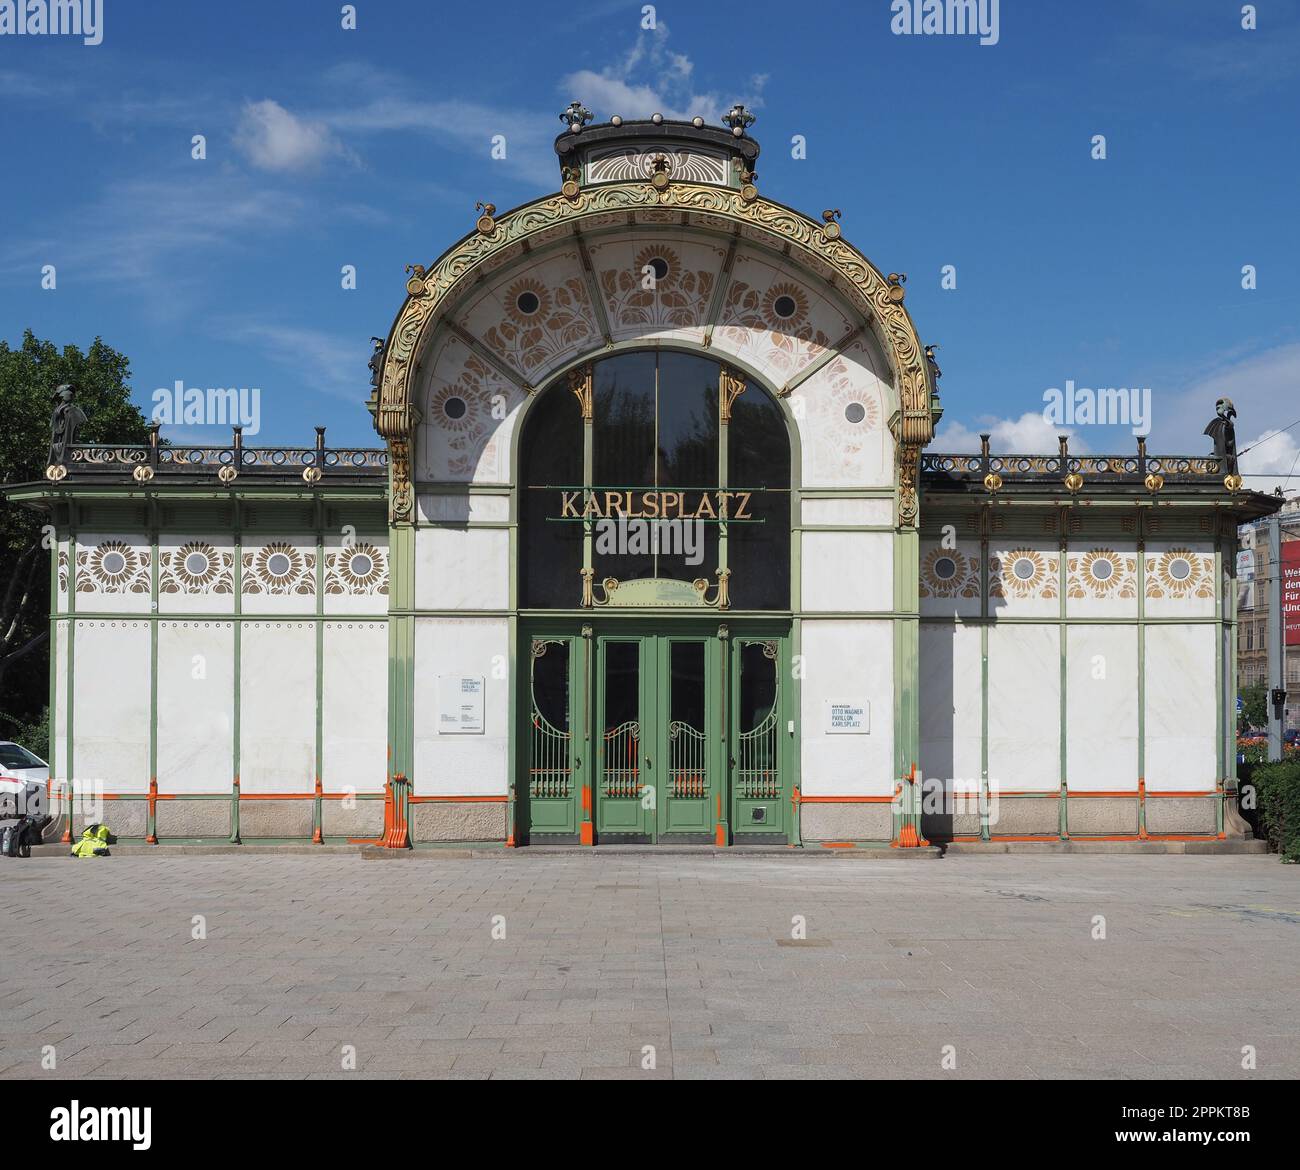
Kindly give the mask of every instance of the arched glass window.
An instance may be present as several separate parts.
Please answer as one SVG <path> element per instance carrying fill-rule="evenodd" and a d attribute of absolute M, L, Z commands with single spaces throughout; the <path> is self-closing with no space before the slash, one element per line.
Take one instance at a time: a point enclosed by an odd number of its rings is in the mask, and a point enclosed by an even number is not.
<path fill-rule="evenodd" d="M 599 605 L 618 589 L 618 604 L 703 604 L 704 588 L 715 602 L 722 591 L 732 609 L 785 609 L 789 607 L 790 443 L 781 408 L 766 390 L 711 359 L 674 351 L 637 351 L 596 361 L 546 389 L 528 415 L 521 442 L 522 602 L 523 608 L 576 608 L 589 601 L 583 576 L 595 585 Z"/>

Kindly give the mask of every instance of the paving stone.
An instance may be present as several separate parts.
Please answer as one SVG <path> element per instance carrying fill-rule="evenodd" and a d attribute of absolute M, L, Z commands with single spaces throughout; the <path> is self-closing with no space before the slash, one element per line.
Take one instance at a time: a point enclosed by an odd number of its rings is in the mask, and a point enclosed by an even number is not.
<path fill-rule="evenodd" d="M 0 953 L 0 1077 L 305 1079 L 378 1077 L 711 1079 L 715 1077 L 1188 1078 L 1270 1079 L 1300 1077 L 1300 1016 L 1292 992 L 1300 954 L 1300 900 L 1293 872 L 1267 856 L 959 855 L 927 866 L 816 864 L 779 857 L 699 858 L 648 853 L 631 856 L 423 860 L 417 880 L 394 882 L 391 869 L 342 854 L 160 857 L 123 855 L 91 868 L 35 858 L 23 864 L 25 903 L 42 907 L 40 929 L 24 906 L 0 904 L 0 929 L 31 941 Z M 784 947 L 795 914 L 804 915 L 816 947 Z M 1258 1049 L 1257 1071 L 1239 1068 L 1246 1043 Z M 57 1071 L 39 1069 L 44 1045 L 56 1046 Z M 191 939 L 191 917 L 206 915 L 208 939 Z M 354 1045 L 359 1069 L 342 1070 L 343 1046 Z M 1097 913 L 1107 920 L 1107 940 L 1090 938 Z M 940 1067 L 945 1045 L 957 1049 L 957 1069 Z M 490 938 L 497 914 L 507 921 L 507 940 Z M 654 1046 L 658 1068 L 640 1068 L 645 1045 Z"/>

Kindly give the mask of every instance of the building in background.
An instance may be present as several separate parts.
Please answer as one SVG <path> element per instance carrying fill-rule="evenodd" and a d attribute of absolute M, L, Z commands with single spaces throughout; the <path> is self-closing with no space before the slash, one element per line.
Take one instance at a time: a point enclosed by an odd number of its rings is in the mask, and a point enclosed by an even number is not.
<path fill-rule="evenodd" d="M 1268 624 L 1270 612 L 1270 585 L 1274 570 L 1270 560 L 1268 534 L 1270 520 L 1265 518 L 1243 524 L 1239 530 L 1238 579 L 1238 627 L 1237 638 L 1238 684 L 1240 688 L 1273 684 L 1268 668 Z M 1285 674 L 1288 697 L 1286 707 L 1286 727 L 1293 728 L 1300 725 L 1300 494 L 1286 499 L 1278 515 L 1281 526 L 1283 611 L 1286 622 L 1284 641 L 1286 652 Z"/>

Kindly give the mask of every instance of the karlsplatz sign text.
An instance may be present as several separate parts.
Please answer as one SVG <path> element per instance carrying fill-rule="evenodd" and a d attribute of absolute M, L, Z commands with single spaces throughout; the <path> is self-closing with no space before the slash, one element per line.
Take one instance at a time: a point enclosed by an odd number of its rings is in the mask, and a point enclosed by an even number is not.
<path fill-rule="evenodd" d="M 623 519 L 630 520 L 755 520 L 750 511 L 752 492 L 724 490 L 708 491 L 644 490 L 599 491 L 589 490 L 561 491 L 560 519 L 575 520 Z"/>

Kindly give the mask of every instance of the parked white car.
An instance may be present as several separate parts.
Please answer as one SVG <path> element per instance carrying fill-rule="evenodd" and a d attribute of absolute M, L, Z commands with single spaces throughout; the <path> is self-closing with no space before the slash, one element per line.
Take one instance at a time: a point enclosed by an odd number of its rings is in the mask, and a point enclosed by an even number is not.
<path fill-rule="evenodd" d="M 49 775 L 47 763 L 15 742 L 0 740 L 0 818 L 20 816 L 29 814 L 44 816 L 47 810 L 46 785 Z"/>

